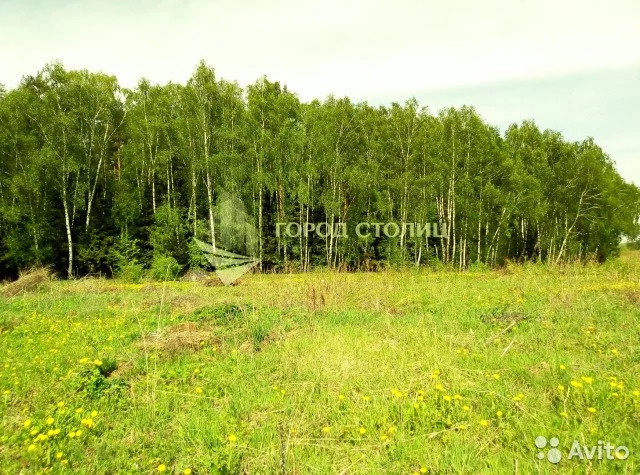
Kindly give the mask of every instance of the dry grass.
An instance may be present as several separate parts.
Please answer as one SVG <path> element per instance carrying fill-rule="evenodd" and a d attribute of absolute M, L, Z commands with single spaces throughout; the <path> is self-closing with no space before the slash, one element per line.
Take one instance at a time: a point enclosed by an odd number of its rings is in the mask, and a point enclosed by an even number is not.
<path fill-rule="evenodd" d="M 211 328 L 204 327 L 192 322 L 185 322 L 150 333 L 138 343 L 138 347 L 143 347 L 149 350 L 157 350 L 161 352 L 170 354 L 193 351 L 197 351 L 207 344 L 214 343 L 214 334 Z"/>
<path fill-rule="evenodd" d="M 0 289 L 0 295 L 7 297 L 11 297 L 29 292 L 33 292 L 38 291 L 46 287 L 53 277 L 49 269 L 44 267 L 42 268 L 35 268 L 21 273 L 17 280 L 6 285 Z"/>

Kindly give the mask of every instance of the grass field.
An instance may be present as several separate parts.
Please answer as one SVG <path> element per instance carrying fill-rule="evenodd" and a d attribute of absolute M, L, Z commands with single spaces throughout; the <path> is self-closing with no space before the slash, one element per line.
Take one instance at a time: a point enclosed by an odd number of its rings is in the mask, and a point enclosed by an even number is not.
<path fill-rule="evenodd" d="M 36 291 L 0 298 L 0 472 L 149 473 L 477 473 L 639 473 L 640 465 L 640 254 L 630 252 L 602 266 L 511 266 L 499 271 L 457 273 L 418 271 L 348 274 L 322 272 L 293 275 L 250 275 L 231 288 L 187 282 L 129 284 L 110 280 L 53 281 Z M 567 460 L 572 440 L 591 446 L 606 442 L 630 448 L 627 460 Z M 558 437 L 563 458 L 558 465 L 536 458 L 535 437 Z"/>

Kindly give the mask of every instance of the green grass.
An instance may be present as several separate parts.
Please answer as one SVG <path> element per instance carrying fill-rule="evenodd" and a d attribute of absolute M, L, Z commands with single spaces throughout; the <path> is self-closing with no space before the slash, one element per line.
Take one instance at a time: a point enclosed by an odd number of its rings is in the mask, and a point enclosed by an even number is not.
<path fill-rule="evenodd" d="M 165 468 L 167 473 L 182 473 L 188 467 L 195 473 L 421 473 L 500 473 L 607 472 L 639 473 L 640 437 L 640 253 L 630 253 L 602 266 L 514 266 L 501 271 L 457 273 L 429 271 L 346 274 L 322 272 L 299 275 L 251 275 L 232 288 L 180 282 L 131 284 L 97 279 L 53 282 L 42 290 L 0 300 L 0 471 L 8 473 L 49 471 L 83 473 L 150 472 Z M 630 448 L 628 460 L 582 461 L 565 458 L 574 439 L 591 446 L 603 440 Z M 564 458 L 557 466 L 536 457 L 534 438 L 558 436 Z"/>

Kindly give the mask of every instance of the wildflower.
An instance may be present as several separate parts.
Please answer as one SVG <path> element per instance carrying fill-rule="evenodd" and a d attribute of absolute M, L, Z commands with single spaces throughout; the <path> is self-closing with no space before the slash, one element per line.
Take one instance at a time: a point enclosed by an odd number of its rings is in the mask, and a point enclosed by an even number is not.
<path fill-rule="evenodd" d="M 462 409 L 465 411 L 469 411 L 470 409 L 471 408 L 467 405 L 464 405 Z"/>
<path fill-rule="evenodd" d="M 461 424 L 457 427 L 461 430 L 465 430 L 466 429 L 466 425 L 462 424 Z"/>
<path fill-rule="evenodd" d="M 559 367 L 559 369 L 563 371 L 566 370 L 566 366 L 564 364 L 560 364 Z"/>
<path fill-rule="evenodd" d="M 63 455 L 63 453 L 62 452 L 58 452 L 55 454 L 55 458 L 57 459 L 61 459 Z"/>
<path fill-rule="evenodd" d="M 562 392 L 563 391 L 565 390 L 565 386 L 561 384 L 560 383 L 557 387 L 558 390 Z"/>
<path fill-rule="evenodd" d="M 26 419 L 23 424 L 23 425 L 25 428 L 29 428 L 30 427 L 32 423 L 32 419 Z"/>
<path fill-rule="evenodd" d="M 60 401 L 57 403 L 57 407 L 60 408 L 64 407 L 65 406 L 65 402 L 64 401 Z"/>
<path fill-rule="evenodd" d="M 363 435 L 366 433 L 366 429 L 364 427 L 360 427 L 359 432 L 362 436 Z"/>
<path fill-rule="evenodd" d="M 489 421 L 485 419 L 481 419 L 483 420 L 480 420 L 479 424 L 484 427 L 487 427 L 489 425 Z"/>
<path fill-rule="evenodd" d="M 54 422 L 55 421 L 53 417 L 48 417 L 46 421 L 47 425 L 52 425 Z"/>
<path fill-rule="evenodd" d="M 499 375 L 501 374 L 494 373 L 492 376 L 494 380 L 499 380 L 501 376 Z"/>
<path fill-rule="evenodd" d="M 460 400 L 464 398 L 459 394 L 455 394 L 454 397 L 455 400 Z"/>
<path fill-rule="evenodd" d="M 576 388 L 582 388 L 583 386 L 583 384 L 577 381 L 573 380 L 570 382 L 571 386 L 572 386 Z"/>
<path fill-rule="evenodd" d="M 567 412 L 563 412 L 565 411 L 559 413 L 561 417 L 566 417 L 568 416 Z"/>
<path fill-rule="evenodd" d="M 94 365 L 98 366 L 102 366 L 103 362 L 101 360 L 97 359 L 96 358 L 93 362 Z"/>
<path fill-rule="evenodd" d="M 192 473 L 192 469 L 190 468 L 185 468 L 183 471 L 183 475 L 191 475 Z"/>
<path fill-rule="evenodd" d="M 203 388 L 201 387 L 197 387 L 196 386 L 195 391 L 198 394 L 202 394 L 203 392 Z"/>
<path fill-rule="evenodd" d="M 592 377 L 582 376 L 581 378 L 584 382 L 588 384 L 592 384 L 593 380 L 593 378 Z"/>
<path fill-rule="evenodd" d="M 635 390 L 631 393 L 635 396 L 640 396 L 640 392 L 639 390 Z"/>
<path fill-rule="evenodd" d="M 330 428 L 329 426 L 325 426 L 322 428 L 322 432 L 326 434 L 330 432 Z"/>
<path fill-rule="evenodd" d="M 93 417 L 97 417 L 98 413 L 98 411 L 94 410 L 92 411 L 91 412 L 91 416 Z"/>
<path fill-rule="evenodd" d="M 590 407 L 586 409 L 589 411 L 587 412 L 594 413 L 596 412 L 596 408 L 592 407 Z"/>
<path fill-rule="evenodd" d="M 338 397 L 338 399 L 342 401 L 343 399 L 344 401 L 345 397 L 343 394 L 339 394 Z"/>
<path fill-rule="evenodd" d="M 395 426 L 390 426 L 388 429 L 388 433 L 391 434 L 395 433 L 397 431 L 397 427 Z"/>
<path fill-rule="evenodd" d="M 497 411 L 496 414 L 498 418 L 499 416 L 499 418 L 503 416 L 503 412 L 501 411 Z"/>
<path fill-rule="evenodd" d="M 162 473 L 166 471 L 167 469 L 166 465 L 162 464 L 161 464 L 157 466 L 157 472 Z"/>
<path fill-rule="evenodd" d="M 227 438 L 230 443 L 235 443 L 237 440 L 237 438 L 235 434 L 229 434 Z"/>
<path fill-rule="evenodd" d="M 619 352 L 617 348 L 612 348 L 611 351 L 612 354 L 617 355 L 619 354 Z"/>
<path fill-rule="evenodd" d="M 284 395 L 286 394 L 286 390 L 285 389 L 281 389 L 280 393 L 282 394 L 280 395 Z"/>
<path fill-rule="evenodd" d="M 444 386 L 441 384 L 439 383 L 435 385 L 435 389 L 439 391 L 444 391 Z"/>
<path fill-rule="evenodd" d="M 448 395 L 444 395 L 443 398 L 446 401 L 450 401 L 452 400 L 452 396 Z"/>
<path fill-rule="evenodd" d="M 388 440 L 388 436 L 384 434 L 383 433 L 380 437 L 381 442 L 382 441 L 384 441 Z"/>
<path fill-rule="evenodd" d="M 32 452 L 36 450 L 36 445 L 34 444 L 32 444 L 28 446 L 27 450 L 28 452 Z"/>
<path fill-rule="evenodd" d="M 76 410 L 75 408 L 75 413 L 77 414 L 81 414 L 83 411 L 83 409 L 81 408 L 77 408 Z"/>
<path fill-rule="evenodd" d="M 81 424 L 84 425 L 89 428 L 93 428 L 95 425 L 95 423 L 93 419 L 91 418 L 86 418 L 81 420 Z"/>
<path fill-rule="evenodd" d="M 512 399 L 512 400 L 517 402 L 522 401 L 523 397 L 524 399 L 524 394 L 522 393 L 517 393 Z"/>

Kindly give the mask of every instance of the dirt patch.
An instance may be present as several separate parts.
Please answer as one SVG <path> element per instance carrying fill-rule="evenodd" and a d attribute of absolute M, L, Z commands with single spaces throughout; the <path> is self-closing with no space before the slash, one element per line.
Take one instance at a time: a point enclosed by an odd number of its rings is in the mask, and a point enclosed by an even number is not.
<path fill-rule="evenodd" d="M 623 293 L 623 295 L 624 299 L 631 304 L 636 306 L 640 306 L 640 291 L 638 290 L 628 290 Z"/>
<path fill-rule="evenodd" d="M 49 283 L 54 279 L 49 269 L 45 268 L 36 268 L 21 273 L 17 280 L 6 285 L 0 289 L 0 294 L 6 297 L 10 297 L 29 292 L 33 292 L 41 290 L 47 287 Z"/>
<path fill-rule="evenodd" d="M 212 327 L 204 327 L 192 322 L 184 322 L 146 335 L 136 346 L 150 350 L 155 350 L 168 353 L 190 352 L 197 351 L 207 345 L 216 343 L 216 338 Z"/>

